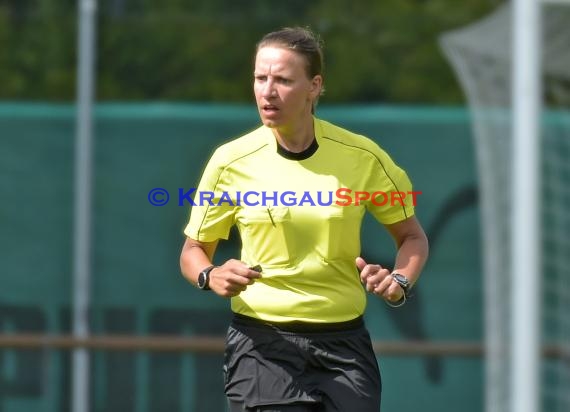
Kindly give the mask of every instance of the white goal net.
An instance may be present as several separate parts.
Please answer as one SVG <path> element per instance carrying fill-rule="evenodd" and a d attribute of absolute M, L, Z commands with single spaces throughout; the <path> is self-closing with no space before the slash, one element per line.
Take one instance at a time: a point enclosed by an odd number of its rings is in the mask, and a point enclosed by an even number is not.
<path fill-rule="evenodd" d="M 510 4 L 504 4 L 488 17 L 469 26 L 444 34 L 441 38 L 441 46 L 454 69 L 468 99 L 474 131 L 479 180 L 483 246 L 484 276 L 486 412 L 513 412 L 511 401 L 511 328 L 512 286 L 517 279 L 511 276 L 510 260 L 512 203 L 511 197 L 513 149 L 511 115 L 512 10 Z M 542 28 L 541 53 L 543 104 L 540 137 L 541 157 L 540 198 L 542 238 L 540 242 L 542 269 L 540 274 L 541 292 L 541 342 L 542 350 L 539 391 L 541 412 L 570 412 L 570 2 L 550 0 L 542 5 Z"/>

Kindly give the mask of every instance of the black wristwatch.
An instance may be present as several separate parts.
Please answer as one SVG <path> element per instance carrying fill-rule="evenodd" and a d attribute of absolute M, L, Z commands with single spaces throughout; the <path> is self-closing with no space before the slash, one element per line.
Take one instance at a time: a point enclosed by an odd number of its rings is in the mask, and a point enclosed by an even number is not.
<path fill-rule="evenodd" d="M 204 290 L 210 290 L 209 283 L 209 276 L 211 271 L 217 266 L 213 265 L 212 265 L 208 267 L 201 271 L 198 277 L 197 284 L 198 288 Z"/>
<path fill-rule="evenodd" d="M 394 271 L 391 275 L 394 281 L 402 288 L 404 293 L 404 297 L 407 299 L 410 297 L 411 293 L 411 285 L 409 281 L 405 276 L 395 272 Z"/>

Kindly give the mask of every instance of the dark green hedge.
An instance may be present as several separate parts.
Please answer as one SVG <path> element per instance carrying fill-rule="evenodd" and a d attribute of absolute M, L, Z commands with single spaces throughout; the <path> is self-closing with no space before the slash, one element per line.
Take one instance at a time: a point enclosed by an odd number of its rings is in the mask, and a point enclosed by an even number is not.
<path fill-rule="evenodd" d="M 307 25 L 320 33 L 325 43 L 327 92 L 323 102 L 459 103 L 463 98 L 454 75 L 438 47 L 437 38 L 443 32 L 469 23 L 488 13 L 499 1 L 467 0 L 459 2 L 452 0 L 291 0 L 280 2 L 261 0 L 98 0 L 97 43 L 97 99 L 102 100 L 143 100 L 248 102 L 252 99 L 251 84 L 252 56 L 255 43 L 266 32 L 288 25 Z M 0 0 L 0 99 L 9 99 L 69 101 L 75 97 L 76 38 L 77 32 L 77 0 Z"/>

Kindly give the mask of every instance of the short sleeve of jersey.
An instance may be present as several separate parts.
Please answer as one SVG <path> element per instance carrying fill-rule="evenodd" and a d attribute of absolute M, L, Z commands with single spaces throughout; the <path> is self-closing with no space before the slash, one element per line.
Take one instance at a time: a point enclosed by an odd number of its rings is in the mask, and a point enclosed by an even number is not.
<path fill-rule="evenodd" d="M 228 239 L 231 226 L 234 224 L 235 207 L 231 201 L 225 200 L 222 196 L 228 193 L 228 184 L 224 181 L 225 172 L 224 174 L 225 165 L 222 158 L 219 154 L 219 150 L 212 156 L 205 169 L 196 192 L 191 209 L 189 222 L 184 230 L 184 234 L 193 239 L 203 242 L 211 242 L 220 239 Z"/>
<path fill-rule="evenodd" d="M 412 188 L 412 184 L 406 172 L 396 164 L 388 154 L 379 147 L 375 146 L 374 154 L 377 160 L 370 174 L 368 182 L 368 189 L 371 194 L 371 198 L 367 203 L 367 209 L 377 220 L 383 224 L 393 224 L 404 220 L 414 215 L 415 195 Z"/>

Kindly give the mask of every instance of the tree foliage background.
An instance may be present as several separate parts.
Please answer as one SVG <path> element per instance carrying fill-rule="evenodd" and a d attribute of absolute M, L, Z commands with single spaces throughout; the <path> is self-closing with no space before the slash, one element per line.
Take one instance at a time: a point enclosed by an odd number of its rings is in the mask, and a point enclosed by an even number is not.
<path fill-rule="evenodd" d="M 322 36 L 325 47 L 325 83 L 327 91 L 322 100 L 327 103 L 350 102 L 369 102 L 453 104 L 464 100 L 458 84 L 437 43 L 439 34 L 479 19 L 498 5 L 499 0 L 292 0 L 277 2 L 262 0 L 97 0 L 97 100 L 159 100 L 168 101 L 251 102 L 252 63 L 255 44 L 264 33 L 283 27 L 295 25 L 309 26 Z M 76 41 L 77 31 L 77 0 L 0 0 L 0 100 L 19 100 L 70 101 L 75 98 Z"/>

